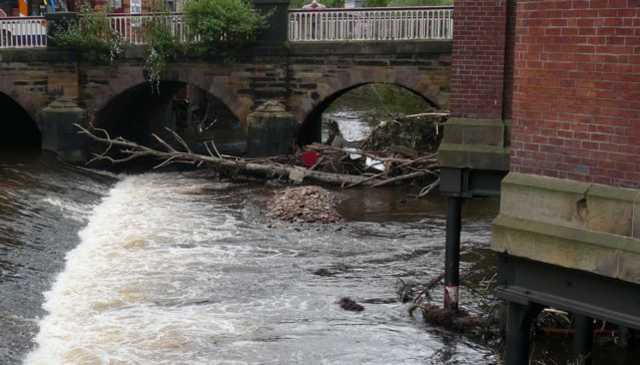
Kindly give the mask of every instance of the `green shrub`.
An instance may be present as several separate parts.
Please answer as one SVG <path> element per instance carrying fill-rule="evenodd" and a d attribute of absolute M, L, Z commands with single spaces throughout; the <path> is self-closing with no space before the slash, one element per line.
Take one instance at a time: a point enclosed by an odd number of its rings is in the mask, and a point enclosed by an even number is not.
<path fill-rule="evenodd" d="M 256 39 L 259 30 L 266 25 L 266 16 L 258 13 L 247 0 L 188 0 L 184 7 L 185 18 L 195 49 L 201 52 L 222 51 L 238 50 Z"/>
<path fill-rule="evenodd" d="M 122 40 L 118 33 L 111 29 L 107 15 L 107 10 L 99 11 L 94 11 L 89 5 L 85 3 L 81 7 L 78 17 L 73 21 L 65 25 L 65 29 L 60 30 L 54 33 L 51 37 L 52 43 L 59 47 L 75 50 L 79 52 L 81 56 L 90 61 L 98 63 L 112 63 L 123 51 Z"/>
<path fill-rule="evenodd" d="M 144 34 L 144 38 L 147 42 L 145 53 L 146 54 L 144 70 L 145 69 L 147 78 L 151 85 L 154 92 L 159 92 L 159 86 L 162 73 L 166 70 L 168 63 L 176 58 L 179 52 L 184 51 L 183 46 L 173 33 L 171 27 L 171 21 L 169 17 L 170 13 L 162 13 L 163 15 L 146 20 L 143 25 Z M 155 13 L 160 13 L 156 9 Z"/>

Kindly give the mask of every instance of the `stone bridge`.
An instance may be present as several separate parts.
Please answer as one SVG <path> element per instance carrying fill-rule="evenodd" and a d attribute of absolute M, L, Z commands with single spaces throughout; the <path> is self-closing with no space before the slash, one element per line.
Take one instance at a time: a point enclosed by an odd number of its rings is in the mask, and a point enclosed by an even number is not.
<path fill-rule="evenodd" d="M 288 152 L 295 142 L 302 144 L 320 139 L 320 115 L 332 101 L 353 88 L 372 83 L 394 84 L 414 92 L 436 108 L 448 109 L 453 9 L 449 7 L 425 7 L 371 11 L 330 9 L 320 13 L 289 9 L 289 0 L 252 0 L 257 10 L 271 13 L 268 24 L 253 47 L 244 50 L 231 61 L 213 57 L 199 58 L 186 57 L 172 62 L 162 74 L 159 93 L 151 93 L 144 65 L 144 37 L 139 39 L 128 14 L 111 14 L 108 18 L 112 28 L 122 36 L 128 45 L 125 56 L 107 67 L 84 61 L 84 55 L 62 50 L 47 42 L 62 23 L 77 15 L 72 13 L 52 14 L 45 18 L 33 17 L 0 20 L 4 36 L 0 38 L 0 103 L 5 110 L 13 110 L 18 117 L 9 115 L 10 125 L 19 129 L 19 123 L 32 124 L 41 135 L 42 147 L 70 160 L 83 160 L 89 147 L 88 142 L 77 135 L 74 123 L 93 124 L 138 141 L 166 126 L 195 131 L 194 138 L 206 138 L 201 127 L 191 121 L 206 119 L 213 98 L 216 109 L 224 110 L 226 120 L 233 120 L 229 128 L 246 141 L 245 151 L 250 155 L 268 155 Z M 164 21 L 171 21 L 173 35 L 182 39 L 184 23 L 180 14 L 168 14 Z M 170 104 L 173 115 L 167 121 L 166 109 Z M 144 13 L 141 21 L 153 16 Z M 184 127 L 184 118 L 191 127 Z"/>
<path fill-rule="evenodd" d="M 330 103 L 345 92 L 362 85 L 373 83 L 389 83 L 405 88 L 421 96 L 436 108 L 448 108 L 449 74 L 451 62 L 451 41 L 427 41 L 300 43 L 296 44 L 263 46 L 247 50 L 232 63 L 219 59 L 184 59 L 171 64 L 162 76 L 162 81 L 194 86 L 219 99 L 234 115 L 248 134 L 248 140 L 254 139 L 254 151 L 258 154 L 281 153 L 286 146 L 291 147 L 293 139 L 310 141 L 317 138 L 319 116 Z M 80 61 L 75 53 L 51 49 L 0 50 L 0 94 L 7 96 L 23 109 L 38 126 L 42 134 L 42 145 L 44 149 L 58 152 L 63 158 L 80 160 L 84 159 L 85 143 L 75 133 L 73 123 L 108 118 L 127 118 L 127 113 L 121 109 L 120 115 L 111 108 L 118 99 L 129 98 L 129 91 L 148 84 L 144 70 L 144 62 L 141 49 L 130 49 L 125 58 L 109 66 L 102 66 Z M 251 116 L 264 102 L 274 100 L 283 104 L 294 123 L 268 127 L 273 135 L 265 140 L 265 126 L 253 125 Z M 3 123 L 15 123 L 11 119 Z"/>

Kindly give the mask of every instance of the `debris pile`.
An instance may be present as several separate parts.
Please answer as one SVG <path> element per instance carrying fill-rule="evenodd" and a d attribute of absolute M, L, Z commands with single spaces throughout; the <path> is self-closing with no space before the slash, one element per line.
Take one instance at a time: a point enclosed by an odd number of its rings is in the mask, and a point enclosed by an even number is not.
<path fill-rule="evenodd" d="M 268 209 L 267 216 L 273 218 L 292 223 L 334 223 L 342 221 L 342 218 L 336 209 L 337 201 L 335 194 L 327 190 L 317 186 L 301 186 L 303 187 L 288 188 L 283 190 L 273 197 L 268 204 Z"/>
<path fill-rule="evenodd" d="M 413 153 L 413 158 L 420 153 L 437 151 L 442 137 L 441 128 L 448 118 L 448 113 L 444 113 L 430 112 L 410 115 L 379 123 L 371 132 L 369 136 L 361 144 L 361 149 L 376 150 L 391 150 L 395 149 L 409 153 Z"/>

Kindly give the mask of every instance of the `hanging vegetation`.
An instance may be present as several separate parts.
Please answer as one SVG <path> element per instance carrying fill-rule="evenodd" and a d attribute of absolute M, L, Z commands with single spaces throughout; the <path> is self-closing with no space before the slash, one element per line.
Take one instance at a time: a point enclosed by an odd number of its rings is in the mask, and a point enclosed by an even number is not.
<path fill-rule="evenodd" d="M 156 13 L 159 15 L 149 18 L 144 25 L 144 36 L 147 41 L 145 62 L 144 69 L 148 80 L 154 92 L 159 93 L 159 88 L 162 74 L 166 69 L 169 62 L 175 59 L 180 52 L 184 52 L 184 46 L 171 30 L 171 20 L 168 13 Z"/>
<path fill-rule="evenodd" d="M 100 64 L 106 64 L 113 63 L 123 52 L 123 41 L 119 34 L 111 28 L 107 15 L 107 10 L 95 11 L 86 3 L 81 6 L 78 16 L 73 20 L 61 25 L 65 29 L 58 29 L 51 37 L 51 42 L 59 47 L 77 51 L 80 56 L 88 61 Z"/>

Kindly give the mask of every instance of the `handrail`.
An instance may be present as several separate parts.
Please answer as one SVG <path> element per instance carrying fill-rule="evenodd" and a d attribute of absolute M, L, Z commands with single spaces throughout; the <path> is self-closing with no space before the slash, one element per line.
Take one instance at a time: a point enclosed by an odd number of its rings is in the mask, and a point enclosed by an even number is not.
<path fill-rule="evenodd" d="M 182 42 L 188 41 L 187 27 L 182 13 L 152 13 L 130 14 L 120 14 L 114 13 L 107 16 L 111 26 L 120 36 L 124 42 L 135 45 L 141 45 L 146 44 L 145 33 L 143 29 L 143 24 L 147 21 L 162 19 L 166 22 L 170 32 Z"/>
<path fill-rule="evenodd" d="M 393 41 L 420 40 L 451 40 L 453 36 L 453 6 L 441 6 L 439 7 L 367 8 L 337 9 L 306 9 L 289 11 L 289 41 L 294 42 Z"/>
<path fill-rule="evenodd" d="M 288 40 L 292 42 L 334 42 L 357 41 L 395 41 L 418 40 L 451 40 L 453 35 L 453 6 L 426 6 L 424 7 L 385 7 L 340 9 L 336 8 L 312 9 L 293 9 L 288 11 L 288 25 L 289 33 Z M 152 13 L 129 14 L 113 13 L 107 15 L 112 28 L 119 33 L 125 43 L 136 45 L 146 44 L 143 25 L 153 19 L 164 19 L 172 34 L 184 43 L 190 39 L 183 13 L 156 12 Z M 0 17 L 0 48 L 38 48 L 47 46 L 47 21 L 45 17 L 34 16 L 30 17 Z"/>
<path fill-rule="evenodd" d="M 0 49 L 15 48 L 42 48 L 47 46 L 47 25 L 45 17 L 37 17 L 4 17 L 0 18 Z"/>
<path fill-rule="evenodd" d="M 444 10 L 453 9 L 453 6 L 447 5 L 442 5 L 438 6 L 418 6 L 396 7 L 370 7 L 362 8 L 364 7 L 356 8 L 332 8 L 310 9 L 289 9 L 288 12 L 290 13 L 305 12 L 349 12 L 374 11 L 397 10 Z"/>

